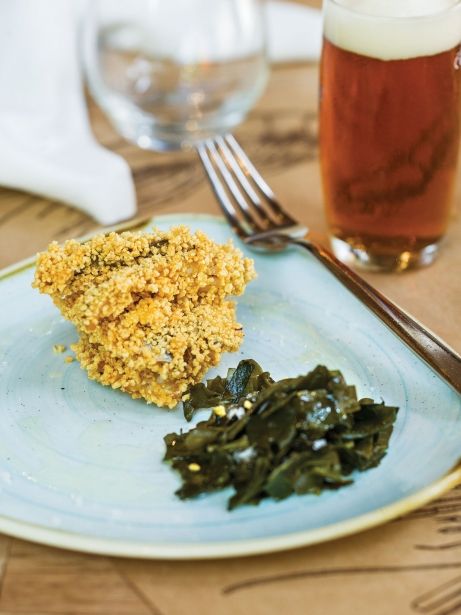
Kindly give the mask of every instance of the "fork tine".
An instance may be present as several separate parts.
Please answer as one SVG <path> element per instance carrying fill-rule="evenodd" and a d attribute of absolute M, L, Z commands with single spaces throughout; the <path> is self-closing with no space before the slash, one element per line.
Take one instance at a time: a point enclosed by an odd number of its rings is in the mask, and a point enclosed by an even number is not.
<path fill-rule="evenodd" d="M 215 137 L 215 142 L 221 151 L 228 165 L 234 173 L 247 195 L 255 205 L 261 203 L 260 199 L 247 178 L 241 167 L 238 163 L 234 155 L 231 151 L 225 140 L 222 136 Z"/>
<path fill-rule="evenodd" d="M 248 237 L 250 233 L 242 225 L 236 214 L 236 211 L 223 186 L 215 170 L 208 151 L 204 143 L 201 143 L 196 146 L 197 151 L 213 190 L 230 225 L 238 236 L 242 239 L 244 239 Z"/>
<path fill-rule="evenodd" d="M 264 218 L 261 222 L 253 213 L 235 180 L 225 163 L 212 139 L 209 139 L 204 142 L 209 156 L 216 166 L 230 193 L 234 198 L 239 210 L 248 224 L 251 232 L 258 233 L 268 229 L 264 224 Z"/>
<path fill-rule="evenodd" d="M 276 214 L 281 222 L 288 225 L 298 224 L 280 205 L 273 192 L 240 146 L 235 138 L 232 134 L 227 134 L 224 138 L 226 143 L 237 159 L 239 165 L 245 175 L 250 177 L 261 192 L 266 198 L 269 211 Z M 262 208 L 259 206 L 258 211 Z M 254 203 L 257 208 L 257 203 Z"/>

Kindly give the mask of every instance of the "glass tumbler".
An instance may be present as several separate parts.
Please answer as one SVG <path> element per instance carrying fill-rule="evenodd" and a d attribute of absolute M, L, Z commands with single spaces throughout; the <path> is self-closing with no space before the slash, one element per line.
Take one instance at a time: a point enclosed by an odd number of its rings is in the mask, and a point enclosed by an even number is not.
<path fill-rule="evenodd" d="M 191 145 L 205 138 L 232 130 L 245 116 L 263 91 L 268 75 L 268 66 L 265 53 L 264 0 L 92 0 L 88 5 L 83 31 L 83 56 L 88 83 L 93 96 L 105 111 L 120 134 L 145 149 L 168 150 Z"/>
<path fill-rule="evenodd" d="M 324 40 L 321 67 L 320 100 L 320 152 L 326 214 L 330 229 L 333 250 L 341 260 L 360 267 L 378 270 L 400 270 L 431 263 L 435 257 L 449 221 L 456 171 L 460 136 L 461 80 L 461 0 L 324 0 Z"/>

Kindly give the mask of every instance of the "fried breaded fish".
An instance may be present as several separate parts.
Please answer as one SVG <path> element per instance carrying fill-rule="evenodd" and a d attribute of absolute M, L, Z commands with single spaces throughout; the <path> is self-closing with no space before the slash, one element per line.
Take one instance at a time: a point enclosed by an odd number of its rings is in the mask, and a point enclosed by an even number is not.
<path fill-rule="evenodd" d="M 217 365 L 223 352 L 237 351 L 242 341 L 243 332 L 235 317 L 235 304 L 226 297 L 242 294 L 247 283 L 255 277 L 253 261 L 243 257 L 230 241 L 223 245 L 216 244 L 200 231 L 193 234 L 183 225 L 167 231 L 111 233 L 97 236 L 83 243 L 70 239 L 61 246 L 54 242 L 39 256 L 33 285 L 41 292 L 49 294 L 64 316 L 76 326 L 81 339 L 72 347 L 80 363 L 87 371 L 90 378 L 161 406 L 173 407 L 191 384 L 199 382 L 210 367 Z"/>

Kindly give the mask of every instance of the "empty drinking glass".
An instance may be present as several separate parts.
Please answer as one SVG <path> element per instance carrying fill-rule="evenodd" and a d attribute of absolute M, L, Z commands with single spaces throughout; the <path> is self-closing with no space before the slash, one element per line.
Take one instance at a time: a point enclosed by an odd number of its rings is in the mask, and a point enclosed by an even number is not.
<path fill-rule="evenodd" d="M 240 123 L 260 95 L 267 81 L 268 67 L 265 52 L 263 0 L 97 0 L 88 4 L 83 35 L 83 52 L 87 77 L 93 97 L 106 112 L 117 130 L 126 138 L 147 149 L 168 150 L 190 145 L 215 134 L 227 132 Z"/>

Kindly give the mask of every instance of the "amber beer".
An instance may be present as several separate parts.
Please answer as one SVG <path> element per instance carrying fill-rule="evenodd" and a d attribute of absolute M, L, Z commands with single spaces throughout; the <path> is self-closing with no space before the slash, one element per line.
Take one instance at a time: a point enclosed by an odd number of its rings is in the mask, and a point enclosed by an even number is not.
<path fill-rule="evenodd" d="M 344 48 L 328 39 L 326 30 L 321 65 L 320 125 L 321 161 L 326 211 L 333 239 L 333 247 L 340 258 L 358 261 L 362 265 L 385 269 L 401 269 L 431 261 L 447 228 L 456 173 L 460 134 L 460 91 L 461 87 L 460 46 L 447 38 L 450 48 L 440 51 L 428 41 L 426 54 L 418 41 L 413 58 L 411 45 L 402 51 L 402 57 L 386 57 L 385 47 L 381 59 L 379 41 L 375 41 L 368 57 L 364 37 L 359 41 L 360 51 L 354 51 L 355 38 Z M 398 49 L 391 49 L 391 56 L 398 55 Z"/>

